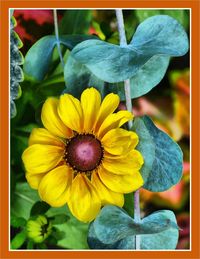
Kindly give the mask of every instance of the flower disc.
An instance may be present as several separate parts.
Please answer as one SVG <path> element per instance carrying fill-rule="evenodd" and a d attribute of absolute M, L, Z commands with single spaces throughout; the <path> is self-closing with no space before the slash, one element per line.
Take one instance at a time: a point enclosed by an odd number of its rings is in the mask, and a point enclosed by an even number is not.
<path fill-rule="evenodd" d="M 66 150 L 66 159 L 69 164 L 75 169 L 82 172 L 91 171 L 95 169 L 100 163 L 102 159 L 103 155 L 103 150 L 100 141 L 97 139 L 91 134 L 86 134 L 88 135 L 78 135 L 71 139 L 67 145 Z"/>

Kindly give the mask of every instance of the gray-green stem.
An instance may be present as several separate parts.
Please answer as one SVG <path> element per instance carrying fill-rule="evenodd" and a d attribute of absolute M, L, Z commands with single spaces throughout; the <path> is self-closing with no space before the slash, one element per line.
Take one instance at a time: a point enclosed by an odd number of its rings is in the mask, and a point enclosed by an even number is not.
<path fill-rule="evenodd" d="M 57 11 L 56 9 L 53 9 L 54 24 L 55 30 L 55 34 L 57 43 L 57 47 L 61 63 L 61 64 L 64 70 L 64 61 L 62 55 L 60 44 L 59 35 L 58 26 Z"/>
<path fill-rule="evenodd" d="M 118 27 L 120 42 L 120 46 L 123 47 L 127 46 L 127 42 L 125 33 L 124 22 L 123 16 L 122 9 L 116 9 L 116 14 Z M 124 81 L 124 86 L 126 101 L 127 110 L 131 112 L 132 114 L 132 105 L 131 94 L 130 79 L 128 79 Z M 136 222 L 139 222 L 140 220 L 140 209 L 139 194 L 139 190 L 137 190 L 134 194 L 134 218 Z M 140 250 L 140 237 L 138 234 L 135 238 L 135 240 L 136 250 Z M 133 123 L 131 120 L 128 125 L 130 130 L 131 126 L 132 128 Z"/>

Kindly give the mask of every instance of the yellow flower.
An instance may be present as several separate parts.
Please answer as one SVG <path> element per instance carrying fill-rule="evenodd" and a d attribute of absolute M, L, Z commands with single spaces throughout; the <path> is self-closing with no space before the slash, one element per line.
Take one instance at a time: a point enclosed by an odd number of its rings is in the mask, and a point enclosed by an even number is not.
<path fill-rule="evenodd" d="M 40 215 L 35 219 L 37 220 L 28 220 L 26 228 L 27 230 L 27 236 L 31 239 L 36 243 L 40 243 L 44 241 L 51 233 L 52 228 L 52 224 L 49 222 L 48 221 L 46 217 L 42 215 Z"/>
<path fill-rule="evenodd" d="M 64 94 L 58 99 L 51 97 L 46 100 L 43 106 L 41 116 L 43 124 L 45 128 L 39 128 L 33 129 L 29 139 L 29 146 L 24 152 L 22 156 L 26 171 L 26 178 L 32 188 L 37 189 L 42 200 L 54 207 L 60 207 L 67 203 L 71 212 L 75 217 L 84 222 L 92 221 L 97 215 L 102 205 L 111 204 L 122 207 L 124 203 L 124 193 L 128 193 L 136 190 L 143 185 L 143 180 L 139 172 L 143 163 L 143 159 L 140 153 L 134 149 L 138 142 L 138 136 L 134 132 L 119 128 L 125 123 L 133 118 L 132 114 L 127 111 L 120 111 L 113 113 L 119 105 L 119 97 L 112 93 L 107 95 L 101 103 L 101 95 L 95 88 L 88 88 L 82 93 L 80 101 L 69 94 Z"/>

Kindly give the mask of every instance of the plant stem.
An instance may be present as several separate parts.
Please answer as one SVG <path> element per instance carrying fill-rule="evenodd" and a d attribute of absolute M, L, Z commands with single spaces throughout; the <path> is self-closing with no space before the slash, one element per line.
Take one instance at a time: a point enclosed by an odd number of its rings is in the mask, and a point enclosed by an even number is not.
<path fill-rule="evenodd" d="M 116 14 L 118 27 L 120 42 L 120 46 L 123 47 L 127 46 L 127 42 L 125 32 L 123 16 L 122 9 L 116 9 Z M 124 81 L 124 88 L 125 92 L 126 104 L 127 110 L 131 112 L 132 114 L 132 103 L 131 96 L 130 83 L 130 79 L 128 79 Z M 129 121 L 128 125 L 130 130 L 133 124 L 132 121 Z"/>
<path fill-rule="evenodd" d="M 139 193 L 139 189 L 135 191 L 134 196 L 134 218 L 135 222 L 140 222 L 141 218 L 140 220 L 140 204 Z M 135 240 L 135 244 L 136 250 L 140 250 L 140 235 L 136 235 Z"/>
<path fill-rule="evenodd" d="M 61 64 L 64 70 L 64 64 L 65 66 L 64 61 L 62 55 L 61 49 L 60 46 L 59 34 L 58 27 L 57 11 L 56 9 L 55 9 L 53 9 L 54 25 L 55 29 L 55 33 L 57 44 L 58 51 L 61 63 Z"/>
<path fill-rule="evenodd" d="M 123 47 L 127 46 L 127 42 L 125 33 L 123 16 L 122 9 L 116 9 L 116 13 L 118 28 L 120 40 L 120 46 Z M 132 105 L 131 94 L 130 79 L 128 79 L 124 81 L 124 86 L 126 101 L 127 110 L 131 112 L 132 114 Z M 137 190 L 134 194 L 134 220 L 137 222 L 141 221 L 140 220 L 140 209 L 139 194 L 139 190 Z M 136 250 L 140 250 L 140 237 L 141 236 L 137 235 L 135 237 L 135 244 Z M 133 123 L 131 120 L 128 125 L 130 130 L 131 126 L 132 128 Z"/>

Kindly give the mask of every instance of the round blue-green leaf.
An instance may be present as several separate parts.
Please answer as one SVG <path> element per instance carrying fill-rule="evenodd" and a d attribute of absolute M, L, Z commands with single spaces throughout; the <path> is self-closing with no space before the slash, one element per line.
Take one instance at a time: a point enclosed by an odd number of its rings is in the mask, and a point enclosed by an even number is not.
<path fill-rule="evenodd" d="M 52 56 L 53 50 L 55 46 L 56 42 L 56 37 L 54 36 L 45 36 L 39 40 L 30 48 L 25 57 L 25 60 L 23 68 L 26 75 L 34 79 L 39 81 L 43 80 L 49 68 L 49 66 Z"/>
<path fill-rule="evenodd" d="M 159 233 L 153 234 L 144 235 L 140 235 L 140 241 L 141 241 L 140 245 L 140 249 L 143 250 L 175 250 L 178 242 L 179 233 L 178 229 L 174 228 L 170 228 L 168 229 L 163 231 Z M 116 244 L 115 245 L 114 249 L 122 249 L 127 250 L 134 249 L 135 251 L 135 236 L 130 236 L 121 240 Z M 173 212 L 171 211 L 167 211 L 167 215 L 169 220 L 175 224 L 176 224 L 176 218 Z"/>
<path fill-rule="evenodd" d="M 159 233 L 144 235 L 140 235 L 140 241 L 141 239 L 140 248 L 142 250 L 174 250 L 176 247 L 178 242 L 179 232 L 178 228 L 170 228 L 168 229 L 163 231 Z M 135 244 L 134 239 L 135 241 L 135 236 L 130 236 L 120 241 L 117 245 L 117 249 L 135 249 Z M 175 224 L 176 225 L 177 224 L 175 214 L 171 211 L 163 211 L 169 220 Z M 160 212 L 155 212 L 158 213 Z"/>
<path fill-rule="evenodd" d="M 130 77 L 131 91 L 131 98 L 137 98 L 147 93 L 153 89 L 156 85 L 158 85 L 163 78 L 165 74 L 169 64 L 169 59 L 171 59 L 167 56 L 159 55 L 155 55 L 147 61 L 141 69 L 139 69 L 137 73 L 131 78 Z M 125 99 L 124 84 L 122 83 L 114 83 L 112 84 L 108 84 L 108 90 L 119 95 L 121 100 L 124 101 Z"/>
<path fill-rule="evenodd" d="M 158 15 L 149 18 L 139 25 L 133 38 L 130 44 L 122 47 L 113 44 L 98 40 L 91 40 L 85 41 L 77 45 L 72 51 L 72 55 L 76 60 L 84 65 L 96 76 L 102 80 L 111 83 L 120 82 L 133 77 L 154 55 L 177 56 L 184 55 L 188 49 L 188 40 L 187 35 L 182 26 L 174 19 L 165 15 Z"/>
<path fill-rule="evenodd" d="M 93 222 L 94 230 L 97 236 L 100 241 L 106 244 L 112 244 L 112 243 L 122 239 L 133 234 L 133 231 L 131 227 L 134 223 L 133 219 L 122 209 L 118 207 L 109 205 L 104 207 L 103 208 L 100 213 L 97 217 L 95 221 Z"/>
<path fill-rule="evenodd" d="M 39 81 L 43 80 L 47 73 L 49 69 L 50 63 L 52 59 L 53 50 L 57 43 L 57 39 L 54 35 L 50 35 L 42 38 L 35 43 L 29 50 L 26 55 L 24 65 L 24 71 L 28 77 L 34 80 Z M 81 35 L 61 35 L 59 39 L 61 44 L 63 45 L 70 50 L 72 50 L 74 46 L 81 42 L 92 38 L 97 38 L 93 36 Z"/>
<path fill-rule="evenodd" d="M 179 229 L 177 225 L 175 216 L 173 212 L 168 210 L 158 211 L 142 219 L 139 223 L 135 223 L 131 217 L 132 222 L 128 222 L 126 218 L 123 228 L 123 230 L 121 226 L 123 224 L 122 220 L 122 213 L 124 213 L 120 208 L 113 206 L 106 206 L 107 210 L 102 210 L 100 214 L 94 222 L 90 224 L 88 235 L 88 243 L 91 249 L 135 249 L 135 239 L 135 235 L 140 235 L 141 237 L 141 249 L 174 249 L 176 246 L 178 238 L 178 231 Z M 112 218 L 108 219 L 108 216 L 118 215 L 119 219 L 113 222 Z M 99 224 L 98 220 L 99 217 L 103 217 L 101 223 Z M 131 231 L 136 234 L 134 235 L 130 235 Z M 119 231 L 116 230 L 119 225 Z M 120 230 L 124 232 L 120 234 Z M 166 240 L 168 242 L 169 243 L 165 244 Z M 104 217 L 106 212 L 106 218 Z M 170 242 L 167 240 L 170 239 Z"/>
<path fill-rule="evenodd" d="M 182 176 L 183 166 L 183 154 L 181 149 L 177 143 L 167 134 L 161 130 L 156 127 L 152 121 L 148 116 L 144 116 L 140 118 L 143 122 L 143 124 L 140 121 L 140 125 L 143 125 L 149 133 L 154 144 L 155 153 L 155 157 L 150 172 L 150 167 L 146 170 L 145 177 L 145 183 L 143 187 L 148 190 L 155 192 L 159 192 L 167 190 L 171 187 L 179 182 Z M 141 153 L 145 155 L 144 150 L 142 150 L 141 146 L 139 146 Z M 140 135 L 139 128 L 137 131 L 137 127 L 134 128 Z M 149 171 L 149 175 L 148 176 L 148 171 Z"/>
<path fill-rule="evenodd" d="M 136 147 L 137 150 L 139 150 L 143 157 L 144 161 L 144 163 L 140 171 L 142 175 L 144 182 L 145 182 L 148 180 L 150 172 L 151 172 L 152 168 L 155 158 L 155 145 L 154 140 L 145 124 L 145 123 L 142 118 L 136 117 L 133 122 L 132 130 L 137 133 L 137 134 L 139 138 L 139 142 L 137 146 Z"/>
<path fill-rule="evenodd" d="M 99 90 L 103 97 L 104 93 L 104 81 L 103 81 L 98 78 L 93 74 L 91 72 L 87 67 L 78 62 L 70 55 L 65 65 L 64 71 L 64 75 L 66 86 L 66 88 L 64 92 L 71 94 L 76 97 L 80 99 L 81 94 L 84 90 L 85 89 L 89 87 L 94 87 Z"/>
<path fill-rule="evenodd" d="M 164 54 L 172 56 L 181 56 L 188 52 L 188 38 L 186 33 L 183 27 L 178 21 L 167 15 L 156 15 L 151 17 L 150 17 L 140 24 L 137 28 L 130 45 L 137 49 L 137 51 L 145 53 L 147 55 Z"/>
<path fill-rule="evenodd" d="M 150 57 L 142 54 L 144 53 L 139 53 L 135 50 L 128 47 L 123 47 L 102 41 L 98 40 L 88 40 L 79 44 L 73 49 L 72 53 L 72 57 L 76 59 L 76 60 L 84 65 L 96 76 L 100 79 L 104 81 L 112 83 L 124 81 L 125 79 L 130 78 L 138 71 L 138 69 L 146 63 Z"/>
<path fill-rule="evenodd" d="M 94 229 L 94 225 L 92 222 L 89 227 L 87 240 L 88 244 L 91 249 L 117 249 L 118 243 L 118 242 L 110 244 L 106 244 L 100 241 L 98 238 Z"/>
<path fill-rule="evenodd" d="M 114 206 L 105 206 L 97 217 L 93 223 L 94 231 L 97 237 L 102 243 L 107 244 L 111 244 L 120 240 L 128 236 L 134 235 L 158 233 L 170 228 L 178 228 L 176 224 L 169 219 L 168 215 L 168 211 L 159 211 L 152 214 L 147 217 L 143 218 L 141 221 L 137 222 L 132 218 L 122 209 L 118 207 Z"/>

